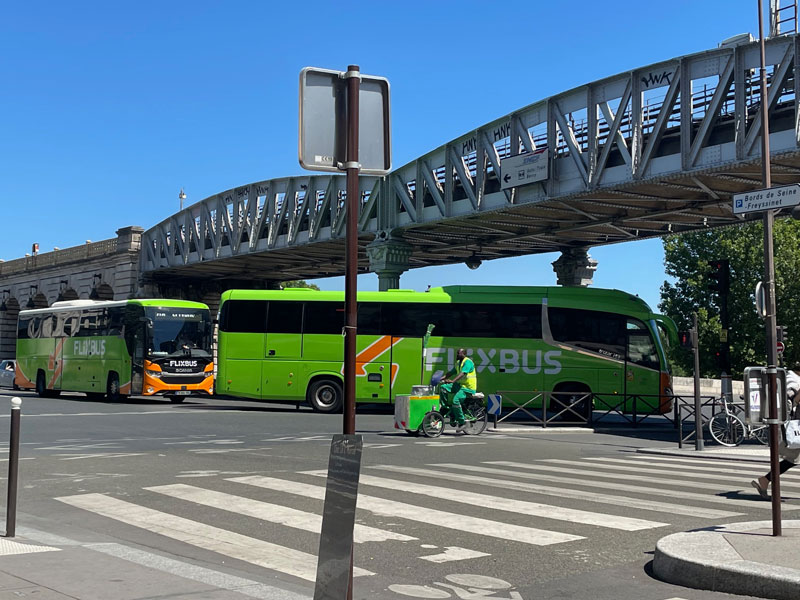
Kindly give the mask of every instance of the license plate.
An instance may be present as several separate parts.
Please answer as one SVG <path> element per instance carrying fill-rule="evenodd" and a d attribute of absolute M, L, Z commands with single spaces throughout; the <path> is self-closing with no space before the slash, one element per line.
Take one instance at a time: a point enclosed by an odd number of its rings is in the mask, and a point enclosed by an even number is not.
<path fill-rule="evenodd" d="M 191 392 L 189 391 L 177 391 L 173 393 L 176 395 L 185 395 L 187 396 L 191 394 Z"/>

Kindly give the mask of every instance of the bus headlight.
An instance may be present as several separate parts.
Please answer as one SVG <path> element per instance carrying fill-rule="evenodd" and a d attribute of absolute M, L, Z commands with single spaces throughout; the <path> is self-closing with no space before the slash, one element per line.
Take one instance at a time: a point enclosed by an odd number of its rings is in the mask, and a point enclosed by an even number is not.
<path fill-rule="evenodd" d="M 146 374 L 152 377 L 160 379 L 162 375 L 162 371 L 156 371 L 147 369 L 146 371 L 145 369 Z"/>

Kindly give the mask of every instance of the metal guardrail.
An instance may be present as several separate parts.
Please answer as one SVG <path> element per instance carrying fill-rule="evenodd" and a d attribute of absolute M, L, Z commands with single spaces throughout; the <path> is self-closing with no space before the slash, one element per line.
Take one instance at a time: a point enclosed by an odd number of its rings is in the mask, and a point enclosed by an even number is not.
<path fill-rule="evenodd" d="M 678 447 L 682 448 L 684 443 L 694 439 L 696 436 L 696 429 L 694 425 L 696 418 L 691 419 L 693 424 L 688 434 L 684 435 L 684 422 L 695 416 L 694 396 L 687 397 L 675 396 L 674 399 L 675 422 L 678 430 Z M 701 396 L 701 411 L 700 418 L 702 422 L 701 431 L 703 432 L 707 431 L 706 423 L 716 414 L 716 407 L 721 398 L 717 396 Z M 705 417 L 702 413 L 703 408 L 711 406 L 711 413 L 710 417 Z M 705 441 L 705 432 L 703 436 Z"/>
<path fill-rule="evenodd" d="M 588 425 L 602 421 L 614 415 L 618 416 L 635 427 L 647 420 L 657 416 L 663 417 L 677 427 L 677 409 L 665 414 L 661 412 L 661 397 L 657 395 L 635 394 L 630 395 L 574 392 L 562 392 L 510 390 L 498 390 L 496 393 L 502 396 L 504 403 L 510 403 L 514 406 L 511 411 L 496 420 L 495 425 L 521 412 L 528 416 L 527 422 L 545 428 L 549 425 Z M 593 407 L 587 411 L 587 405 Z"/>

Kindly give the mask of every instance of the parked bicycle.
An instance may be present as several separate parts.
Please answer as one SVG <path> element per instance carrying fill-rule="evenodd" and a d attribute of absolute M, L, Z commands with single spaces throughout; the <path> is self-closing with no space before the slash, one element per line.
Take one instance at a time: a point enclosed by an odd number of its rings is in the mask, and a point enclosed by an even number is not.
<path fill-rule="evenodd" d="M 754 438 L 759 442 L 765 445 L 769 443 L 768 425 L 758 425 L 754 426 L 747 424 L 744 420 L 744 407 L 727 401 L 727 397 L 723 395 L 722 400 L 723 411 L 713 416 L 708 423 L 708 428 L 712 438 L 720 444 L 724 446 L 732 447 L 740 445 L 744 440 Z"/>
<path fill-rule="evenodd" d="M 487 415 L 485 397 L 483 393 L 478 392 L 468 396 L 461 404 L 466 423 L 464 430 L 467 435 L 478 435 L 486 429 L 488 419 Z M 444 430 L 446 421 L 452 419 L 452 406 L 441 406 L 439 410 L 432 410 L 424 415 L 421 425 L 421 430 L 426 437 L 434 438 L 440 436 Z"/>

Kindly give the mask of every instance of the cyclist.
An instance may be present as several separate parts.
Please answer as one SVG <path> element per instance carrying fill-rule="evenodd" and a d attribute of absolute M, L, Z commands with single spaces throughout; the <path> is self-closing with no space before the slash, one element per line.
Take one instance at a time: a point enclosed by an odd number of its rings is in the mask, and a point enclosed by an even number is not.
<path fill-rule="evenodd" d="M 477 378 L 474 362 L 468 357 L 464 348 L 460 348 L 457 353 L 457 365 L 445 375 L 440 384 L 439 391 L 441 403 L 446 406 L 451 406 L 451 425 L 456 424 L 456 432 L 463 432 L 466 424 L 465 417 L 460 403 L 468 396 L 477 393 Z"/>
<path fill-rule="evenodd" d="M 792 413 L 795 413 L 800 402 L 800 376 L 796 373 L 800 368 L 800 364 L 795 364 L 792 370 L 786 370 L 786 393 L 791 402 L 792 408 Z M 782 460 L 779 465 L 779 472 L 782 474 L 794 467 L 800 462 L 800 449 L 791 449 L 786 446 L 785 441 L 781 440 L 779 446 L 779 454 Z M 763 499 L 770 499 L 767 490 L 771 482 L 771 471 L 762 476 L 751 481 L 751 485 L 755 488 Z M 796 418 L 790 413 L 789 419 Z"/>

